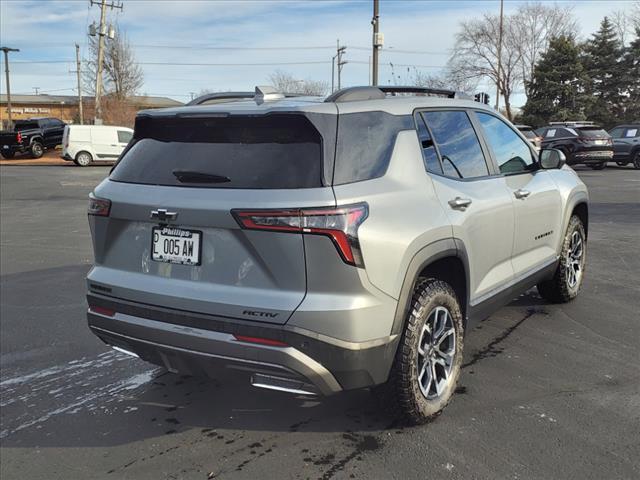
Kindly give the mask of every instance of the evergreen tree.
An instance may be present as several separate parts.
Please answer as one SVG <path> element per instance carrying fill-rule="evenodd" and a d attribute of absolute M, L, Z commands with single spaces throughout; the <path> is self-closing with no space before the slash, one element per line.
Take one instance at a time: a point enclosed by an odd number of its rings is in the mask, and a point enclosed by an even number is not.
<path fill-rule="evenodd" d="M 626 77 L 623 61 L 624 49 L 620 41 L 613 24 L 606 16 L 601 23 L 600 28 L 584 46 L 584 56 L 583 63 L 590 80 L 587 86 L 587 91 L 590 96 L 586 111 L 588 119 L 608 127 L 620 121 L 624 114 L 624 98 L 622 94 L 625 89 Z"/>
<path fill-rule="evenodd" d="M 529 94 L 526 104 L 523 109 L 522 121 L 536 126 L 544 125 L 550 121 L 584 119 L 584 109 L 586 101 L 585 86 L 588 82 L 581 60 L 581 50 L 572 37 L 568 36 L 561 36 L 550 41 L 549 47 L 535 67 L 531 81 L 528 86 Z"/>
<path fill-rule="evenodd" d="M 626 91 L 623 92 L 624 116 L 627 122 L 640 122 L 640 25 L 635 28 L 635 40 L 631 42 L 626 50 L 623 62 Z"/>

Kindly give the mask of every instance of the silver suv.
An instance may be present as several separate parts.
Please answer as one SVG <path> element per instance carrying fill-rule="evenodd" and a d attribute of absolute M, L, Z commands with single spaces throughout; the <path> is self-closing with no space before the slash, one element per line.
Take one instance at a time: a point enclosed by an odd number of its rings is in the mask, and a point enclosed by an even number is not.
<path fill-rule="evenodd" d="M 134 137 L 108 177 L 93 191 L 88 209 L 96 263 L 87 276 L 89 328 L 107 344 L 175 372 L 221 376 L 224 372 L 245 373 L 253 386 L 301 394 L 332 394 L 349 389 L 372 387 L 414 423 L 426 422 L 448 404 L 460 374 L 465 330 L 535 284 L 543 297 L 556 303 L 575 298 L 583 281 L 588 223 L 588 191 L 558 151 L 543 150 L 540 156 L 520 132 L 493 110 L 453 92 L 405 87 L 360 87 L 341 90 L 327 98 L 289 97 L 259 86 L 254 93 L 212 95 L 185 107 L 141 112 L 136 120 Z"/>

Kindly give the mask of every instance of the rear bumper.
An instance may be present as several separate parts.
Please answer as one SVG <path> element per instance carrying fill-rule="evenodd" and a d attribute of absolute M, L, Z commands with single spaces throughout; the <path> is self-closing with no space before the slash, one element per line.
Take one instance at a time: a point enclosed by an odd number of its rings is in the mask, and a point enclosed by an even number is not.
<path fill-rule="evenodd" d="M 570 164 L 598 164 L 604 162 L 608 162 L 613 160 L 613 150 L 603 150 L 601 151 L 579 151 L 574 153 L 568 163 Z"/>
<path fill-rule="evenodd" d="M 87 296 L 89 305 L 112 309 L 116 312 L 114 316 L 108 316 L 89 310 L 87 315 L 89 326 L 93 333 L 106 343 L 135 354 L 142 359 L 165 367 L 170 371 L 216 378 L 227 376 L 231 371 L 249 374 L 255 386 L 300 393 L 330 395 L 344 390 L 371 386 L 386 381 L 397 346 L 397 336 L 361 344 L 343 342 L 325 337 L 321 340 L 311 332 L 285 325 L 266 325 L 139 304 L 92 293 Z M 239 342 L 233 334 L 281 341 L 288 345 L 281 347 Z"/>

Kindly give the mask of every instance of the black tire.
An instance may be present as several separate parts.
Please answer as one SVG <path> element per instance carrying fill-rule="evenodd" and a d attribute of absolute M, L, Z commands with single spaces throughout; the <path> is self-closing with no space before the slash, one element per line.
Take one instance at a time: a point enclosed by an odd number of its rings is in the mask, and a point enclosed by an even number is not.
<path fill-rule="evenodd" d="M 634 169 L 640 169 L 640 150 L 636 152 L 634 157 L 633 162 Z"/>
<path fill-rule="evenodd" d="M 33 141 L 30 147 L 30 151 L 31 157 L 35 159 L 40 158 L 43 156 L 44 152 L 44 147 L 42 143 L 38 141 Z"/>
<path fill-rule="evenodd" d="M 607 164 L 607 162 L 601 162 L 603 163 L 593 165 L 590 167 L 594 170 L 602 170 L 606 168 Z"/>
<path fill-rule="evenodd" d="M 582 222 L 578 216 L 573 215 L 569 222 L 563 243 L 559 264 L 553 277 L 549 280 L 541 282 L 537 285 L 537 289 L 540 295 L 546 300 L 553 303 L 565 303 L 574 299 L 578 294 L 583 282 L 586 263 L 587 244 L 585 231 Z M 575 257 L 572 253 L 571 255 L 574 235 L 579 235 L 581 243 L 581 251 L 578 263 L 579 275 L 574 266 L 575 264 Z M 573 268 L 575 277 L 575 284 L 573 283 L 570 268 Z"/>
<path fill-rule="evenodd" d="M 2 157 L 6 159 L 10 159 L 14 158 L 15 154 L 15 152 L 11 151 L 5 151 L 1 153 Z"/>
<path fill-rule="evenodd" d="M 413 295 L 411 307 L 397 351 L 388 381 L 375 389 L 374 393 L 380 397 L 386 409 L 410 424 L 423 424 L 436 418 L 448 404 L 456 388 L 462 361 L 464 328 L 460 305 L 453 289 L 445 282 L 434 279 L 424 279 L 417 285 Z M 434 319 L 434 311 L 437 323 L 439 314 L 443 326 L 442 331 L 451 333 L 440 336 L 439 347 L 435 348 L 433 342 L 435 325 L 430 331 L 425 329 L 425 325 Z M 430 353 L 438 352 L 442 349 L 446 350 L 450 359 L 450 367 L 446 367 L 439 363 L 426 360 Z M 431 381 L 420 384 L 429 370 L 429 378 L 445 373 L 445 368 L 449 368 L 449 374 L 441 390 Z M 428 398 L 429 391 L 436 390 L 436 395 Z M 448 312 L 449 318 L 444 315 L 444 311 Z M 423 393 L 423 389 L 427 389 L 427 394 Z M 442 347 L 445 340 L 447 345 Z M 429 368 L 433 363 L 434 369 Z"/>
<path fill-rule="evenodd" d="M 618 161 L 615 163 L 619 166 L 626 166 L 628 162 L 624 162 Z"/>
<path fill-rule="evenodd" d="M 93 158 L 91 154 L 89 152 L 85 151 L 80 151 L 76 156 L 74 160 L 74 163 L 79 166 L 84 167 L 88 166 L 89 165 L 93 162 Z"/>

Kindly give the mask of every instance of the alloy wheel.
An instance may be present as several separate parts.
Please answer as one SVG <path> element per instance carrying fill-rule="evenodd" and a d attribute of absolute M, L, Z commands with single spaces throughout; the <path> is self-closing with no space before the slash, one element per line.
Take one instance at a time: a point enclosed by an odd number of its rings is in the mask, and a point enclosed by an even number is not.
<path fill-rule="evenodd" d="M 420 337 L 418 349 L 418 382 L 421 392 L 429 401 L 438 397 L 443 393 L 450 382 L 456 349 L 456 331 L 452 317 L 447 308 L 440 306 L 432 310 L 424 324 Z"/>
<path fill-rule="evenodd" d="M 584 242 L 582 236 L 579 231 L 574 231 L 571 235 L 570 243 L 566 261 L 566 276 L 569 288 L 574 289 L 580 282 L 583 271 L 582 261 L 584 252 Z"/>

